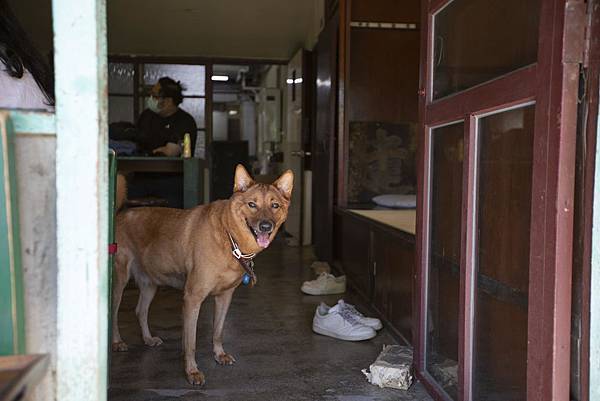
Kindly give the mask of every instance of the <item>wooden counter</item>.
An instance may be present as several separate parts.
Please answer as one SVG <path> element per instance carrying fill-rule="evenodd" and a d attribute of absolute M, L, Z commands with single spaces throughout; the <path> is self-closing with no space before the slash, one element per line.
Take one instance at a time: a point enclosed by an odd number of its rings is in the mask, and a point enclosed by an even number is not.
<path fill-rule="evenodd" d="M 413 304 L 415 261 L 415 224 L 416 214 L 415 210 L 365 210 L 336 208 L 334 216 L 334 264 L 346 274 L 350 286 L 370 304 L 374 310 L 392 332 L 408 343 L 412 343 Z"/>
<path fill-rule="evenodd" d="M 363 210 L 349 209 L 348 211 L 359 215 L 383 224 L 410 234 L 415 235 L 416 229 L 416 209 L 388 210 Z"/>

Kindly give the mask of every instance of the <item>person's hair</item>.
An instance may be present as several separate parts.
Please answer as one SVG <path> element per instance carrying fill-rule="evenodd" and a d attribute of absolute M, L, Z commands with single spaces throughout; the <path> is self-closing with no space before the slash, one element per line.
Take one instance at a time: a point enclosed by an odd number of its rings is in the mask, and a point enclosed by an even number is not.
<path fill-rule="evenodd" d="M 172 98 L 175 105 L 181 104 L 183 100 L 183 96 L 182 93 L 185 89 L 178 80 L 176 81 L 169 77 L 161 77 L 158 82 L 160 85 L 160 95 L 165 98 Z"/>
<path fill-rule="evenodd" d="M 19 23 L 14 14 L 8 5 L 6 0 L 0 0 L 0 60 L 4 65 L 9 76 L 17 78 L 22 78 L 26 70 L 29 71 L 50 105 L 54 105 L 54 95 L 53 78 L 51 70 L 48 65 L 44 62 L 42 57 L 30 41 L 25 31 Z"/>

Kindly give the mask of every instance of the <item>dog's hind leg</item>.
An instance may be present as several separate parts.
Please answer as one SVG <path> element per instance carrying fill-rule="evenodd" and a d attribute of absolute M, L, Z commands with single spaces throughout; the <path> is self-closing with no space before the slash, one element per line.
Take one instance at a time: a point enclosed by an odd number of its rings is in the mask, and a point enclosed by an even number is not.
<path fill-rule="evenodd" d="M 129 273 L 131 261 L 124 256 L 117 253 L 117 257 L 115 258 L 112 293 L 112 351 L 127 351 L 127 345 L 121 338 L 118 325 L 118 312 L 122 297 L 123 291 L 130 277 Z"/>
<path fill-rule="evenodd" d="M 224 351 L 223 344 L 223 330 L 225 318 L 230 305 L 233 293 L 235 289 L 235 287 L 223 293 L 215 296 L 213 324 L 213 347 L 214 357 L 217 362 L 222 365 L 232 365 L 236 361 L 234 357 Z"/>
<path fill-rule="evenodd" d="M 148 324 L 148 313 L 150 305 L 157 291 L 157 286 L 148 279 L 145 278 L 138 281 L 140 292 L 136 312 L 142 333 L 144 343 L 149 346 L 157 346 L 163 343 L 159 337 L 153 337 L 150 332 Z"/>

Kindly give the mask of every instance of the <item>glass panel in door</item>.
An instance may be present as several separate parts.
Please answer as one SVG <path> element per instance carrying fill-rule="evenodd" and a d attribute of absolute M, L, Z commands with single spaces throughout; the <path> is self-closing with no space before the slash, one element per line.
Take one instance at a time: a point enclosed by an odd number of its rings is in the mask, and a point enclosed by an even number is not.
<path fill-rule="evenodd" d="M 109 123 L 121 122 L 125 122 L 134 123 L 134 103 L 133 96 L 117 96 L 109 95 L 108 99 L 109 109 L 108 118 L 109 116 Z"/>
<path fill-rule="evenodd" d="M 430 225 L 431 229 L 430 240 L 428 278 L 427 305 L 426 361 L 426 370 L 453 399 L 457 399 L 458 349 L 458 340 L 461 239 L 461 230 L 464 122 L 431 129 L 431 138 L 432 170 L 430 180 Z"/>
<path fill-rule="evenodd" d="M 476 267 L 477 272 L 474 332 L 473 400 L 484 401 L 526 400 L 527 384 L 527 354 L 529 269 L 533 141 L 535 105 L 529 105 L 480 118 L 478 122 L 478 154 L 477 223 Z"/>
<path fill-rule="evenodd" d="M 540 0 L 454 0 L 438 12 L 434 17 L 433 70 L 433 99 L 437 99 L 474 86 L 536 62 L 537 58 Z"/>

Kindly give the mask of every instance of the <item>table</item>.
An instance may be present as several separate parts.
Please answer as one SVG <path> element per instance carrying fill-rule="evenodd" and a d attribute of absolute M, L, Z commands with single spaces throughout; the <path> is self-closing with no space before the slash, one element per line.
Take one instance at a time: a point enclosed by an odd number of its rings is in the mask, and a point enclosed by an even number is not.
<path fill-rule="evenodd" d="M 183 173 L 183 192 L 184 208 L 190 208 L 198 205 L 204 203 L 204 172 L 207 167 L 206 160 L 197 158 L 161 157 L 131 156 L 117 156 L 117 170 L 122 173 L 137 172 L 176 173 Z"/>
<path fill-rule="evenodd" d="M 49 362 L 47 355 L 16 355 L 14 356 L 6 356 L 0 357 L 0 401 L 11 401 L 18 400 L 22 394 L 39 382 L 44 375 Z"/>

